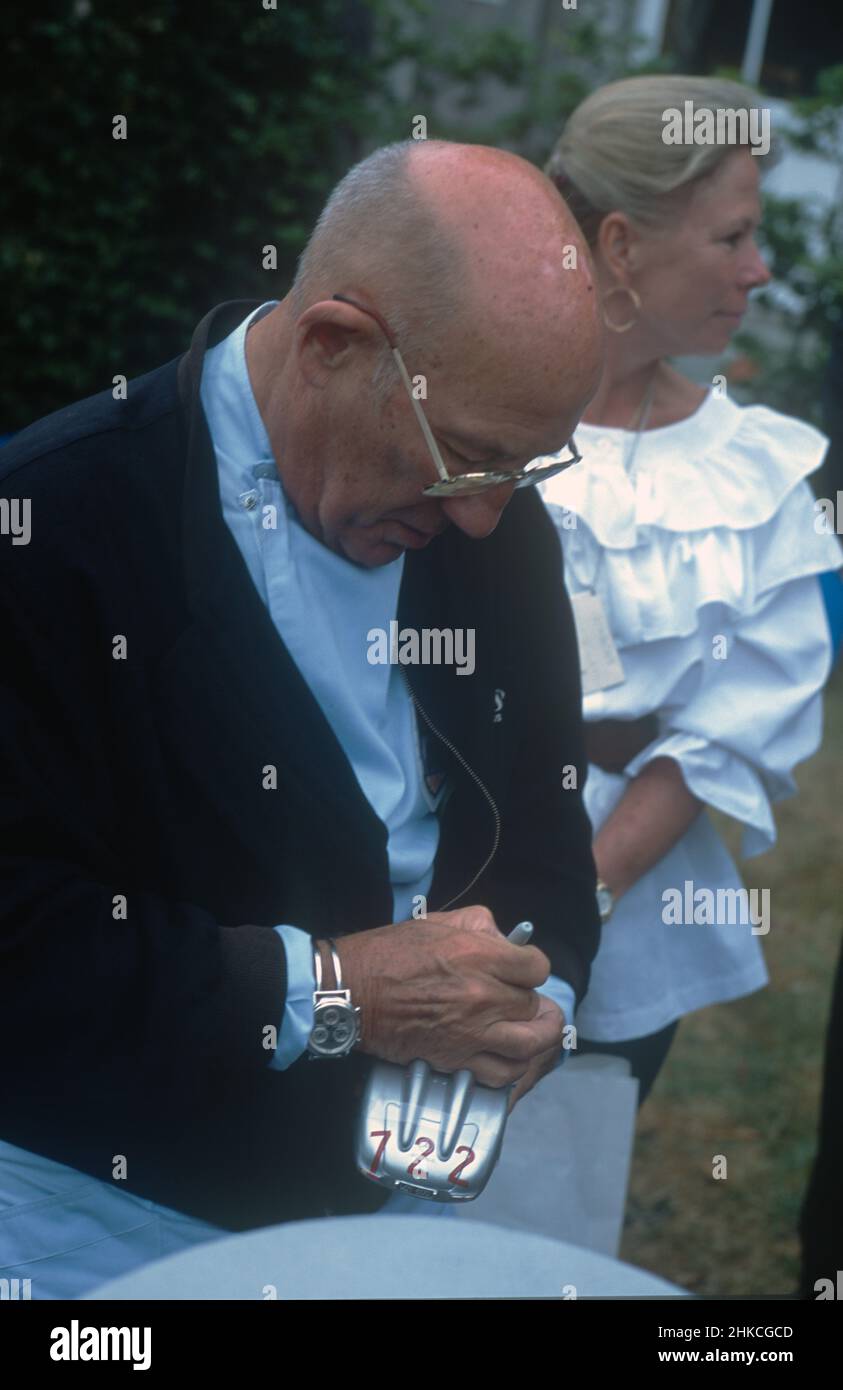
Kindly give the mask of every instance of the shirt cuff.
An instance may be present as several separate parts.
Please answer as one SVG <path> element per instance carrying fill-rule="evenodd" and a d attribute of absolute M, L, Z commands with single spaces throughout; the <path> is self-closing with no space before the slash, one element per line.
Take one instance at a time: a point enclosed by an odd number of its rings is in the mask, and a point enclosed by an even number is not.
<path fill-rule="evenodd" d="M 789 774 L 781 773 L 777 778 L 770 772 L 767 784 L 752 764 L 726 747 L 696 733 L 673 730 L 667 732 L 635 757 L 624 770 L 627 779 L 635 779 L 651 761 L 663 757 L 672 758 L 679 766 L 683 780 L 689 791 L 705 804 L 745 824 L 741 855 L 749 857 L 766 852 L 776 843 L 776 828 L 769 794 L 775 790 L 776 800 L 796 792 L 796 783 Z"/>
<path fill-rule="evenodd" d="M 277 1046 L 269 1065 L 270 1069 L 285 1070 L 305 1052 L 313 1023 L 313 995 L 315 988 L 315 975 L 313 961 L 312 939 L 309 933 L 290 925 L 278 925 L 273 928 L 283 940 L 287 961 L 287 992 L 284 1013 Z"/>
<path fill-rule="evenodd" d="M 564 1014 L 566 1026 L 573 1025 L 576 1002 L 576 997 L 573 987 L 567 982 L 551 974 L 545 983 L 537 988 L 536 992 L 549 998 L 559 1006 Z M 560 1057 L 559 1065 L 566 1059 L 572 1049 L 568 1047 L 563 1047 Z"/>

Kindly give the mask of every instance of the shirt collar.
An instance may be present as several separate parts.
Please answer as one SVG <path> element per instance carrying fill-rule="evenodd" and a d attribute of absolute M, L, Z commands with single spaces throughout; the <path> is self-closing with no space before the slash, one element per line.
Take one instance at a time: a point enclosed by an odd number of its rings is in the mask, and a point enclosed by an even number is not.
<path fill-rule="evenodd" d="M 279 479 L 269 437 L 254 396 L 246 362 L 245 341 L 248 328 L 277 305 L 280 301 L 268 301 L 253 310 L 220 344 L 206 352 L 202 382 L 202 397 L 220 463 L 221 481 L 226 488 L 233 487 L 238 493 L 253 485 L 257 478 L 267 476 Z"/>

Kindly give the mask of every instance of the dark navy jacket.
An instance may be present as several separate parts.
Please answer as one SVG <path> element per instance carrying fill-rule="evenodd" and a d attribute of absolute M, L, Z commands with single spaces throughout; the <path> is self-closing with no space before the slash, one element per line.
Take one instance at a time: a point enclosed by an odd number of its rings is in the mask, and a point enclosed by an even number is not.
<path fill-rule="evenodd" d="M 280 1028 L 285 998 L 285 956 L 273 925 L 284 921 L 326 936 L 388 924 L 392 907 L 384 826 L 365 799 L 347 758 L 269 618 L 221 514 L 215 458 L 198 396 L 203 354 L 255 306 L 238 300 L 203 319 L 186 356 L 131 382 L 124 402 L 107 391 L 34 423 L 0 453 L 0 496 L 30 500 L 31 538 L 27 545 L 0 534 L 0 999 L 4 1059 L 0 1073 L 0 1137 L 111 1181 L 116 1155 L 126 1155 L 126 1189 L 234 1230 L 290 1219 L 376 1209 L 384 1196 L 353 1169 L 353 1130 L 369 1061 L 297 1062 L 285 1073 L 267 1069 L 266 1025 Z M 582 997 L 598 939 L 590 829 L 580 796 L 585 770 L 576 643 L 557 538 L 537 494 L 517 491 L 490 538 L 473 542 L 453 526 L 422 550 L 406 552 L 398 615 L 402 627 L 476 629 L 476 670 L 462 679 L 452 665 L 407 668 L 417 701 L 437 731 L 452 790 L 444 806 L 429 909 L 485 903 L 504 932 L 523 918 L 535 922 L 535 941 Z M 277 766 L 278 790 L 264 790 L 262 769 Z M 580 790 L 569 787 L 571 764 L 577 767 Z"/>

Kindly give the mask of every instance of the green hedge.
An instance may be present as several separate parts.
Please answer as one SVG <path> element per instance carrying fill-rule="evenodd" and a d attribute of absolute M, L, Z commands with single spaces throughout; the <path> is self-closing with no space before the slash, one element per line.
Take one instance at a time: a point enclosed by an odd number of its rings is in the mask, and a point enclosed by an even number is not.
<path fill-rule="evenodd" d="M 345 0 L 279 0 L 278 10 L 264 10 L 260 0 L 150 1 L 135 6 L 123 0 L 39 0 L 39 4 L 3 10 L 0 19 L 6 76 L 2 118 L 0 271 L 3 303 L 0 433 L 13 430 L 65 403 L 108 386 L 117 372 L 133 376 L 183 351 L 193 325 L 213 303 L 242 296 L 283 297 L 305 234 L 338 175 L 358 156 L 359 137 L 366 124 L 368 8 Z M 261 247 L 271 243 L 278 247 L 278 270 L 261 268 Z M 126 116 L 127 139 L 113 139 L 114 116 Z"/>

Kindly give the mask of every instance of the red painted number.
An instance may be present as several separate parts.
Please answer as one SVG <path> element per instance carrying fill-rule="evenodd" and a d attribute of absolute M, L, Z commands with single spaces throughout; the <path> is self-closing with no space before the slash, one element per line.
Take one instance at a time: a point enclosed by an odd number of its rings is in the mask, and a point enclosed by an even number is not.
<path fill-rule="evenodd" d="M 474 1150 L 468 1146 L 462 1145 L 456 1149 L 456 1154 L 465 1153 L 469 1155 L 457 1165 L 448 1176 L 448 1181 L 460 1186 L 466 1186 L 469 1184 L 460 1178 L 462 1171 L 475 1161 L 476 1156 Z"/>
<path fill-rule="evenodd" d="M 374 1131 L 370 1132 L 370 1137 L 380 1138 L 381 1141 L 378 1146 L 369 1170 L 370 1174 L 375 1174 L 379 1165 L 387 1143 L 390 1137 L 392 1132 L 388 1130 L 382 1131 Z"/>
<path fill-rule="evenodd" d="M 434 1141 L 427 1137 L 423 1136 L 415 1141 L 415 1147 L 422 1145 L 428 1145 L 423 1154 L 411 1161 L 407 1169 L 408 1176 L 414 1177 L 414 1171 L 422 1160 L 428 1158 L 433 1151 L 435 1147 Z"/>

